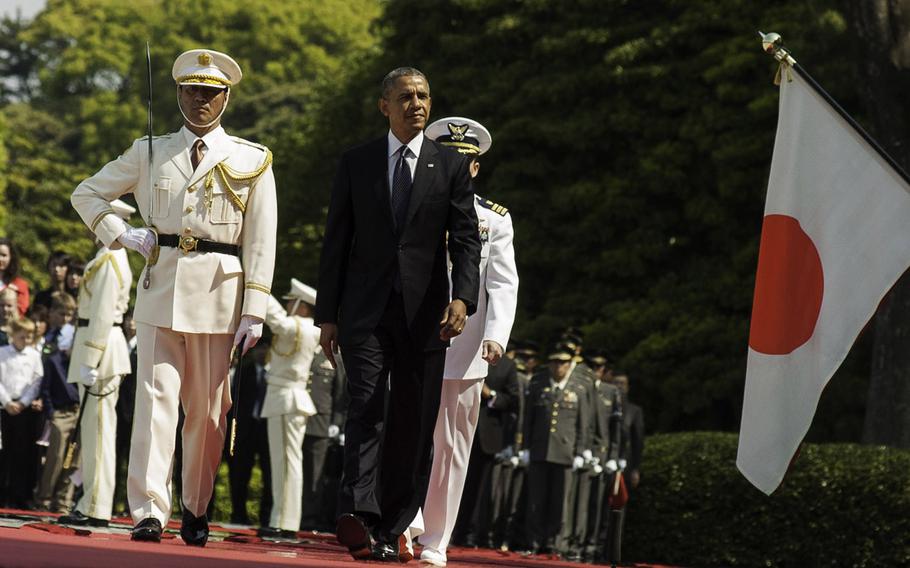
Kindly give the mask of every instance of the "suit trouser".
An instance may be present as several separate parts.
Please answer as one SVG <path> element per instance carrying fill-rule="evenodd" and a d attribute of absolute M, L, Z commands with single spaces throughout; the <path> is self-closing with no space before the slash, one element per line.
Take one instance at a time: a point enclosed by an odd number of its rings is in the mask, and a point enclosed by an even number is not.
<path fill-rule="evenodd" d="M 83 413 L 80 430 L 80 442 L 82 457 L 83 494 L 76 506 L 77 510 L 90 517 L 110 520 L 116 480 L 116 438 L 117 422 L 116 407 L 119 386 L 123 377 L 115 376 L 109 379 L 99 380 L 89 390 L 87 396 L 83 385 L 79 387 L 81 397 L 88 396 Z"/>
<path fill-rule="evenodd" d="M 327 501 L 323 492 L 326 457 L 331 441 L 328 437 L 305 435 L 303 443 L 303 489 L 301 530 L 321 530 L 326 521 L 326 515 L 325 510 Z"/>
<path fill-rule="evenodd" d="M 419 539 L 423 546 L 444 554 L 447 548 L 454 529 L 468 472 L 472 446 L 479 416 L 483 379 L 443 380 L 440 407 L 433 435 L 433 458 L 427 493 L 423 508 L 424 533 Z"/>
<path fill-rule="evenodd" d="M 71 434 L 76 427 L 79 411 L 77 406 L 63 410 L 54 410 L 50 418 L 51 427 L 46 459 L 42 472 L 36 499 L 41 506 L 46 507 L 53 512 L 68 512 L 72 505 L 74 487 L 69 474 L 63 472 L 63 465 Z M 78 449 L 73 458 L 74 466 L 78 465 L 80 456 Z"/>
<path fill-rule="evenodd" d="M 193 334 L 137 323 L 138 354 L 136 396 L 131 445 L 128 484 L 128 498 L 134 522 L 153 516 L 165 525 L 171 513 L 171 478 L 179 407 L 182 403 L 185 415 L 182 433 L 183 453 L 181 494 L 184 508 L 195 516 L 203 515 L 212 496 L 215 476 L 221 460 L 225 434 L 226 414 L 231 404 L 228 376 L 233 334 Z"/>
<path fill-rule="evenodd" d="M 531 545 L 537 547 L 552 547 L 555 539 L 560 529 L 565 499 L 565 491 L 572 474 L 570 466 L 542 461 L 534 461 L 529 464 L 528 471 L 528 511 L 527 516 Z"/>
<path fill-rule="evenodd" d="M 401 296 L 393 292 L 377 328 L 360 343 L 341 343 L 350 401 L 345 427 L 344 468 L 338 503 L 340 513 L 355 512 L 364 516 L 374 527 L 377 538 L 391 543 L 404 532 L 423 502 L 431 463 L 432 438 L 438 410 L 445 357 L 445 349 L 424 351 L 424 341 L 414 342 L 410 337 Z"/>
<path fill-rule="evenodd" d="M 34 487 L 37 474 L 38 457 L 36 441 L 39 437 L 38 426 L 40 415 L 27 407 L 15 417 L 4 410 L 0 411 L 0 430 L 2 430 L 2 450 L 0 450 L 0 502 L 4 502 L 11 508 L 27 509 L 33 497 Z"/>
<path fill-rule="evenodd" d="M 268 417 L 267 421 L 272 482 L 272 492 L 273 504 L 269 523 L 270 527 L 297 532 L 299 528 L 301 515 L 301 499 L 303 482 L 302 461 L 302 448 L 307 418 L 304 414 L 287 414 L 282 416 Z"/>
<path fill-rule="evenodd" d="M 262 480 L 262 490 L 260 496 L 259 525 L 265 524 L 270 517 L 272 504 L 271 475 L 267 421 L 249 416 L 240 416 L 238 419 L 235 449 L 234 455 L 228 458 L 228 472 L 232 507 L 231 522 L 237 524 L 250 524 L 250 519 L 247 510 L 247 504 L 249 493 L 249 486 L 256 457 L 258 454 Z"/>
<path fill-rule="evenodd" d="M 562 527 L 557 545 L 562 552 L 579 551 L 587 538 L 589 507 L 592 485 L 592 479 L 587 470 L 579 470 L 572 473 L 571 480 L 566 489 L 566 499 L 563 516 Z"/>

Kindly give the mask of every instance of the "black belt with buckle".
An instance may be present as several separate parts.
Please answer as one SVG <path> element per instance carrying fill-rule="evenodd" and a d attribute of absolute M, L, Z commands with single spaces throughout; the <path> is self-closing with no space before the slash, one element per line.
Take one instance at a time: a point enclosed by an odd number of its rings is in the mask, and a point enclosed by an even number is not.
<path fill-rule="evenodd" d="M 193 251 L 198 252 L 212 252 L 237 256 L 240 254 L 240 246 L 233 244 L 222 243 L 201 239 L 188 235 L 158 234 L 158 245 L 182 249 L 185 254 Z"/>

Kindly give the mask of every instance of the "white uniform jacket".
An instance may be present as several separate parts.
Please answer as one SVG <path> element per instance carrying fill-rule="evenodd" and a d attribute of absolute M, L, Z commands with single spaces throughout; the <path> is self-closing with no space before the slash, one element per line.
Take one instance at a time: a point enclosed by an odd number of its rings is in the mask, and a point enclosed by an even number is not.
<path fill-rule="evenodd" d="M 513 226 L 508 209 L 475 195 L 475 204 L 482 247 L 480 262 L 480 288 L 476 313 L 469 317 L 462 333 L 453 339 L 447 352 L 444 379 L 476 379 L 486 377 L 489 365 L 482 359 L 482 340 L 496 341 L 505 351 L 514 320 L 517 306 L 518 277 L 513 246 Z"/>
<path fill-rule="evenodd" d="M 184 127 L 179 132 L 153 138 L 152 182 L 149 188 L 147 138 L 137 139 L 127 151 L 77 187 L 71 198 L 73 206 L 102 242 L 113 249 L 121 246 L 115 239 L 124 231 L 124 222 L 112 213 L 109 202 L 127 193 L 133 192 L 143 219 L 159 233 L 191 237 L 242 246 L 242 259 L 233 255 L 210 252 L 184 252 L 181 248 L 161 247 L 157 264 L 152 268 L 150 287 L 138 286 L 135 321 L 186 333 L 234 333 L 241 315 L 253 315 L 264 319 L 274 269 L 277 210 L 274 179 L 271 167 L 271 155 L 267 148 L 227 134 L 220 127 L 203 137 L 207 150 L 196 171 L 192 168 L 189 151 L 195 136 Z"/>
<path fill-rule="evenodd" d="M 132 275 L 126 252 L 123 248 L 111 250 L 103 246 L 86 266 L 80 288 L 77 317 L 89 321 L 88 326 L 77 326 L 73 344 L 67 380 L 72 383 L 78 382 L 83 365 L 97 369 L 101 380 L 116 376 L 129 374 L 131 370 L 128 345 L 120 325 L 129 304 Z"/>
<path fill-rule="evenodd" d="M 277 300 L 269 296 L 265 322 L 273 333 L 272 345 L 269 354 L 269 366 L 266 377 L 267 388 L 260 416 L 266 418 L 290 414 L 316 415 L 317 410 L 307 390 L 311 364 L 319 345 L 320 330 L 315 325 L 313 319 L 296 316 L 289 316 Z"/>

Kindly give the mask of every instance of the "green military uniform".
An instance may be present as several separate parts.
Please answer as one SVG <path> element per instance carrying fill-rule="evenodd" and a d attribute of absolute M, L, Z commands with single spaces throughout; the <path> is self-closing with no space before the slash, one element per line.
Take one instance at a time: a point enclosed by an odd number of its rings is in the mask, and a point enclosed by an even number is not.
<path fill-rule="evenodd" d="M 591 431 L 591 414 L 589 388 L 577 375 L 569 375 L 561 385 L 554 382 L 551 371 L 547 370 L 532 378 L 526 398 L 525 407 L 524 440 L 530 461 L 528 473 L 528 516 L 531 546 L 533 551 L 553 550 L 563 515 L 565 490 L 571 479 L 573 462 L 589 446 Z"/>
<path fill-rule="evenodd" d="M 618 388 L 605 381 L 596 381 L 594 405 L 593 409 L 595 428 L 592 440 L 592 451 L 599 464 L 610 464 L 598 475 L 593 477 L 593 486 L 590 493 L 588 522 L 585 533 L 581 537 L 579 542 L 583 548 L 583 553 L 586 559 L 591 559 L 601 553 L 602 541 L 599 537 L 601 533 L 601 528 L 608 520 L 604 514 L 607 506 L 608 489 L 612 487 L 614 476 L 620 474 L 613 470 L 619 457 L 622 415 L 621 410 L 621 394 Z"/>

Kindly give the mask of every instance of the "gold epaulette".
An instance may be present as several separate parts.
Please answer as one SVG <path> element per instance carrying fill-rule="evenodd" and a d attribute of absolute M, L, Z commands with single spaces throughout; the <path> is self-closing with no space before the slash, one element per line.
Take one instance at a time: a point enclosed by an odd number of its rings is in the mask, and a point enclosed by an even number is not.
<path fill-rule="evenodd" d="M 479 205 L 496 213 L 502 216 L 504 216 L 508 213 L 508 209 L 505 207 L 489 200 L 477 196 L 477 201 Z"/>

